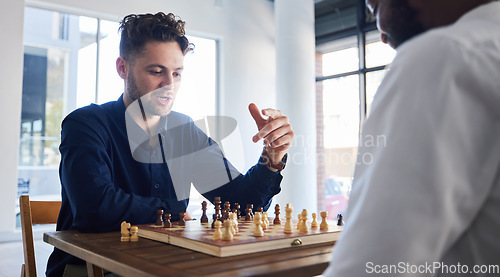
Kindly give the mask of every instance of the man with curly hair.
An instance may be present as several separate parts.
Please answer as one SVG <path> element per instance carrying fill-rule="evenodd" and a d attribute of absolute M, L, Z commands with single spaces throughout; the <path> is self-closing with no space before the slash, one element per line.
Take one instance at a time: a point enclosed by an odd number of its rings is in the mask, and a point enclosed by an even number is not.
<path fill-rule="evenodd" d="M 184 22 L 172 15 L 159 12 L 155 14 L 127 15 L 121 23 L 120 57 L 116 61 L 117 72 L 124 81 L 124 93 L 118 100 L 101 105 L 92 105 L 78 109 L 67 116 L 62 123 L 62 131 L 60 175 L 62 187 L 62 204 L 56 230 L 77 230 L 87 232 L 119 231 L 122 220 L 136 224 L 155 223 L 157 209 L 171 214 L 173 221 L 179 220 L 179 214 L 186 212 L 191 182 L 210 202 L 216 197 L 221 197 L 223 201 L 238 202 L 243 208 L 248 204 L 267 209 L 274 195 L 279 193 L 286 153 L 292 142 L 294 135 L 287 118 L 275 109 L 264 109 L 261 113 L 253 103 L 248 107 L 260 131 L 252 138 L 254 142 L 263 139 L 265 146 L 258 163 L 245 174 L 240 174 L 225 158 L 217 143 L 200 130 L 188 116 L 172 111 L 172 106 L 181 84 L 184 57 L 193 47 L 185 36 Z M 85 269 L 82 261 L 56 248 L 48 260 L 47 276 L 70 276 Z"/>

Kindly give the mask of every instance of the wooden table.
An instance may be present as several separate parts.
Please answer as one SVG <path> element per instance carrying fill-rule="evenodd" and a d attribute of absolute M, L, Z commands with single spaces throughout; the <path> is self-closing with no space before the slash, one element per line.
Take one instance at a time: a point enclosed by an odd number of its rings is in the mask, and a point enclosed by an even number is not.
<path fill-rule="evenodd" d="M 87 267 L 90 276 L 98 276 L 102 274 L 102 268 L 123 276 L 312 276 L 321 274 L 326 268 L 331 257 L 331 252 L 334 242 L 311 245 L 306 245 L 224 258 L 216 257 L 164 243 L 142 238 L 137 242 L 120 242 L 120 232 L 106 233 L 82 233 L 75 231 L 61 231 L 57 232 L 44 233 L 44 241 L 87 262 Z"/>

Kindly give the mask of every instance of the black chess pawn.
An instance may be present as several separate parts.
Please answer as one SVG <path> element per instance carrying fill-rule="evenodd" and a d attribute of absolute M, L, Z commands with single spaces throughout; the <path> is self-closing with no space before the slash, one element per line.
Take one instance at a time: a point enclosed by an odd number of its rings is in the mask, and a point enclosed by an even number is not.
<path fill-rule="evenodd" d="M 245 211 L 246 215 L 245 216 L 245 221 L 252 221 L 253 219 L 253 204 L 247 204 L 247 207 Z"/>
<path fill-rule="evenodd" d="M 241 216 L 240 205 L 239 203 L 235 203 L 233 207 L 234 207 L 233 210 L 233 211 L 236 210 L 237 218 L 239 219 Z"/>
<path fill-rule="evenodd" d="M 171 220 L 171 215 L 170 213 L 166 213 L 164 216 L 165 220 L 164 221 L 163 226 L 167 228 L 171 228 L 172 226 L 172 224 L 170 220 Z"/>
<path fill-rule="evenodd" d="M 216 214 L 213 214 L 213 220 L 211 226 L 213 228 L 215 228 L 215 223 L 218 219 Z"/>
<path fill-rule="evenodd" d="M 221 215 L 218 219 L 222 222 L 224 222 L 224 220 L 228 218 L 228 214 L 227 210 L 223 209 L 225 210 L 222 210 L 222 214 Z"/>
<path fill-rule="evenodd" d="M 179 221 L 178 225 L 181 226 L 186 226 L 185 216 L 185 212 L 180 212 L 179 215 Z"/>

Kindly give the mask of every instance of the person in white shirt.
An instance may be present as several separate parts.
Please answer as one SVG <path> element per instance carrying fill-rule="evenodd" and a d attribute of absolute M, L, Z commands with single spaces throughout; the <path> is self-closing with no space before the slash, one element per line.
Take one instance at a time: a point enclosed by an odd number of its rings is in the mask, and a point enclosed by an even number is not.
<path fill-rule="evenodd" d="M 432 276 L 436 275 L 469 276 L 500 275 L 500 80 L 500 1 L 481 0 L 366 0 L 367 5 L 377 17 L 377 24 L 383 41 L 397 50 L 397 54 L 375 97 L 371 112 L 363 127 L 358 157 L 362 157 L 355 170 L 349 206 L 345 218 L 345 228 L 332 253 L 332 259 L 324 276 Z M 378 144 L 363 144 L 364 138 L 381 138 Z"/>

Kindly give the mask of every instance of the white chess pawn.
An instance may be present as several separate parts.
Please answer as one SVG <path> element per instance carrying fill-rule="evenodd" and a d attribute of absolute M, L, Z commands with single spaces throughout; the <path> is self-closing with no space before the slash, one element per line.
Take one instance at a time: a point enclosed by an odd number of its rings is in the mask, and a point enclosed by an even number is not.
<path fill-rule="evenodd" d="M 264 234 L 264 232 L 261 225 L 262 223 L 262 216 L 260 212 L 256 212 L 254 215 L 254 222 L 255 226 L 254 231 L 254 236 L 257 237 L 262 237 Z"/>
<path fill-rule="evenodd" d="M 139 240 L 138 233 L 138 227 L 136 226 L 132 226 L 130 229 L 131 234 L 130 239 L 131 240 L 129 241 L 136 242 Z"/>
<path fill-rule="evenodd" d="M 319 227 L 317 220 L 317 215 L 318 214 L 314 213 L 312 215 L 313 220 L 311 224 L 312 229 L 313 228 L 315 228 Z"/>
<path fill-rule="evenodd" d="M 222 240 L 228 241 L 233 240 L 232 227 L 232 220 L 228 218 L 229 219 L 224 220 L 224 231 L 222 236 Z"/>
<path fill-rule="evenodd" d="M 289 202 L 286 206 L 285 210 L 286 214 L 286 219 L 284 229 L 284 233 L 289 234 L 293 233 L 292 215 L 293 209 L 293 208 Z"/>
<path fill-rule="evenodd" d="M 302 223 L 301 215 L 299 212 L 298 216 L 298 220 L 297 229 L 300 230 L 300 227 Z"/>
<path fill-rule="evenodd" d="M 261 226 L 263 230 L 266 230 L 265 222 L 263 214 L 261 212 Z"/>
<path fill-rule="evenodd" d="M 213 235 L 213 239 L 220 239 L 222 238 L 222 234 L 221 229 L 222 222 L 218 220 L 217 219 L 214 223 L 214 226 L 215 230 Z"/>

